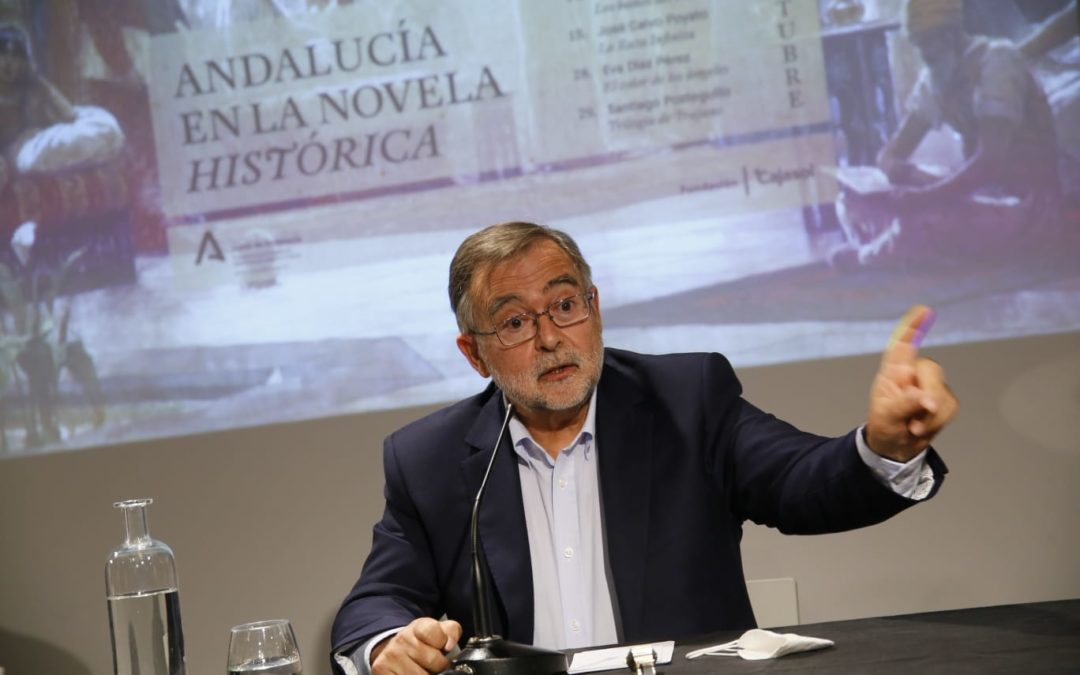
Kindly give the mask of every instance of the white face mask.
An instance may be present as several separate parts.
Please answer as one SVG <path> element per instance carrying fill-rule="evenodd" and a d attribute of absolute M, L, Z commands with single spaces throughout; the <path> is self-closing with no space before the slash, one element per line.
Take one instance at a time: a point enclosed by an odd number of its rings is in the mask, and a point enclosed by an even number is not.
<path fill-rule="evenodd" d="M 759 629 L 753 629 L 743 634 L 739 641 L 738 655 L 742 658 L 748 660 L 761 660 L 777 658 L 790 653 L 819 649 L 833 645 L 832 641 L 819 638 L 807 637 L 791 633 L 780 634 L 770 631 Z"/>
<path fill-rule="evenodd" d="M 747 630 L 738 640 L 693 651 L 687 654 L 688 660 L 704 656 L 738 656 L 746 660 L 759 660 L 774 659 L 792 653 L 815 650 L 833 646 L 834 642 L 826 639 L 802 636 L 792 633 L 779 634 L 771 631 L 760 629 Z"/>

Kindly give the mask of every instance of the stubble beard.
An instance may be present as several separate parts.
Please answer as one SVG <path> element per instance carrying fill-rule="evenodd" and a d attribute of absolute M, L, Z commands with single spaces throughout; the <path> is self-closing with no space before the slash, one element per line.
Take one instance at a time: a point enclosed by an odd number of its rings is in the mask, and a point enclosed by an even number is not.
<path fill-rule="evenodd" d="M 549 411 L 554 412 L 572 410 L 588 402 L 599 379 L 603 361 L 603 339 L 598 335 L 592 349 L 582 352 L 569 349 L 563 349 L 546 355 L 538 361 L 530 371 L 521 373 L 501 373 L 491 368 L 491 378 L 514 405 L 535 411 Z M 553 368 L 570 364 L 578 369 L 569 382 L 543 383 L 539 378 L 544 373 Z"/>

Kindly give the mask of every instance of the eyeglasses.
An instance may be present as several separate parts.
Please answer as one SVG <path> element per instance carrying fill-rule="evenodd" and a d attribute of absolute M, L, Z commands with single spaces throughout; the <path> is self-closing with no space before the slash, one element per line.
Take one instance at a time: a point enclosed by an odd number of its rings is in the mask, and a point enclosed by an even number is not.
<path fill-rule="evenodd" d="M 594 297 L 594 292 L 589 292 L 565 297 L 553 302 L 542 312 L 524 312 L 505 318 L 496 320 L 494 330 L 489 332 L 471 331 L 477 335 L 495 335 L 504 346 L 513 347 L 533 339 L 537 335 L 539 318 L 546 315 L 556 327 L 563 328 L 572 326 L 587 320 L 591 313 L 591 303 Z"/>

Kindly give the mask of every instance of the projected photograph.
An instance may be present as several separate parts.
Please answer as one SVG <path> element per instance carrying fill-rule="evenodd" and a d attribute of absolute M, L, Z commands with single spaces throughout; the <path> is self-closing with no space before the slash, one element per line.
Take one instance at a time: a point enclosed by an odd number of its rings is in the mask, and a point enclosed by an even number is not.
<path fill-rule="evenodd" d="M 607 345 L 651 353 L 703 350 L 724 352 L 737 367 L 878 352 L 905 308 L 921 301 L 940 313 L 929 346 L 1080 330 L 1080 44 L 1076 0 L 957 0 L 951 10 L 908 15 L 901 0 L 575 0 L 571 2 L 416 0 L 374 3 L 339 0 L 141 0 L 44 2 L 3 0 L 0 14 L 0 458 L 454 400 L 485 386 L 458 351 L 446 287 L 449 261 L 462 238 L 486 225 L 509 220 L 541 222 L 570 232 L 594 268 Z"/>

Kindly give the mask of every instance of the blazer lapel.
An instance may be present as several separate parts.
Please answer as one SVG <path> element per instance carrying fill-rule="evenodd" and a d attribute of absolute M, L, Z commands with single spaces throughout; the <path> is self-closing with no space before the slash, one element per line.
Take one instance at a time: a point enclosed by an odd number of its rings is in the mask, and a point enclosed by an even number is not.
<path fill-rule="evenodd" d="M 599 385 L 596 420 L 599 474 L 608 560 L 612 574 L 624 635 L 639 634 L 644 621 L 643 590 L 647 584 L 646 574 L 652 455 L 653 414 L 636 383 L 613 367 L 606 367 Z"/>
<path fill-rule="evenodd" d="M 505 638 L 531 644 L 534 629 L 533 584 L 527 532 L 518 471 L 510 437 L 508 431 L 502 441 L 480 506 L 479 533 L 482 548 L 485 553 L 498 600 L 505 611 L 509 627 L 492 627 L 502 631 Z M 474 451 L 462 464 L 467 493 L 471 501 L 479 489 L 505 414 L 501 391 L 496 388 L 465 439 Z M 471 557 L 471 543 L 467 543 L 466 550 Z"/>

